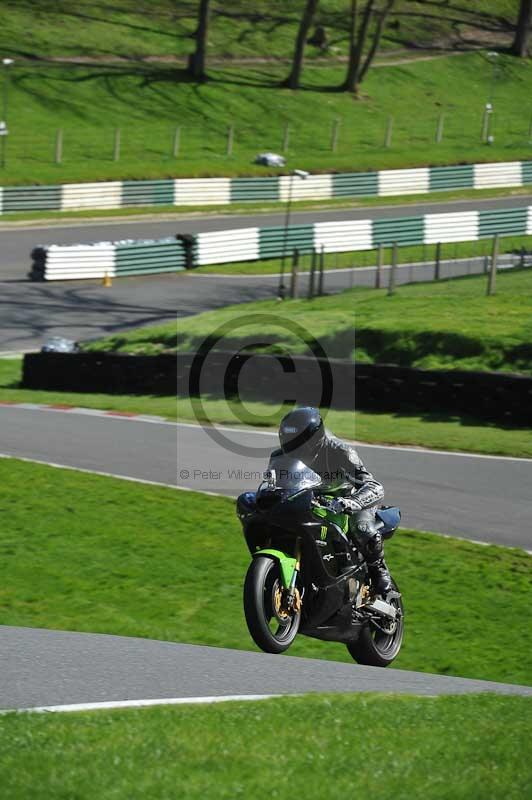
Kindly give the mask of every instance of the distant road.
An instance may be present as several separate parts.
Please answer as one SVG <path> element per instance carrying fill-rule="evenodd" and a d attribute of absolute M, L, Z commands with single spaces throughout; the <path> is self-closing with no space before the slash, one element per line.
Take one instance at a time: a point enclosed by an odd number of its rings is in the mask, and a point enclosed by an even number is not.
<path fill-rule="evenodd" d="M 121 221 L 69 222 L 51 222 L 45 227 L 30 223 L 20 227 L 10 227 L 4 218 L 0 217 L 0 279 L 24 279 L 30 267 L 30 251 L 37 245 L 88 243 L 98 241 L 114 241 L 126 239 L 145 239 L 172 236 L 179 232 L 201 232 L 236 228 L 284 224 L 284 211 L 273 213 L 201 216 L 197 214 L 180 216 L 170 221 L 151 221 L 130 219 Z M 324 221 L 391 218 L 429 213 L 437 213 L 483 209 L 514 208 L 532 204 L 532 194 L 505 198 L 449 201 L 351 209 L 294 211 L 291 222 L 300 224 Z"/>
<path fill-rule="evenodd" d="M 25 280 L 30 264 L 29 253 L 36 244 L 69 243 L 128 238 L 155 238 L 173 235 L 178 231 L 194 231 L 224 229 L 254 225 L 281 224 L 284 218 L 280 212 L 275 214 L 201 217 L 197 216 L 162 222 L 138 221 L 59 224 L 45 227 L 2 228 L 0 218 L 0 280 L 0 333 L 0 351 L 17 351 L 37 348 L 52 335 L 61 335 L 76 339 L 89 339 L 137 326 L 174 320 L 179 317 L 231 304 L 275 296 L 278 279 L 273 276 L 238 276 L 229 280 L 183 273 L 115 280 L 112 289 L 103 288 L 99 281 L 72 281 L 35 284 Z M 402 216 L 431 212 L 518 206 L 532 203 L 532 195 L 511 198 L 344 210 L 295 212 L 293 222 Z M 326 274 L 326 291 L 336 291 L 347 288 L 355 283 L 353 270 Z M 356 283 L 372 282 L 370 273 L 357 272 Z M 404 272 L 401 278 L 412 280 L 410 272 Z M 305 292 L 305 283 L 302 279 L 300 291 Z"/>

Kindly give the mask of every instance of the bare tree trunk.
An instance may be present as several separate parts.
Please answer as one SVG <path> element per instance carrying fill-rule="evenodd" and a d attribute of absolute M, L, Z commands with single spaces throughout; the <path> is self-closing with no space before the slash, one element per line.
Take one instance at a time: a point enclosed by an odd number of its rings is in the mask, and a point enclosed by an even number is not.
<path fill-rule="evenodd" d="M 356 55 L 356 36 L 358 9 L 358 0 L 351 0 L 351 15 L 349 37 L 349 59 L 347 72 L 345 82 L 345 89 L 347 90 L 356 83 L 357 64 Z"/>
<path fill-rule="evenodd" d="M 357 35 L 355 37 L 356 21 L 356 0 L 352 0 L 352 16 L 350 38 L 349 62 L 345 81 L 340 88 L 358 95 L 359 87 L 367 73 L 378 50 L 384 29 L 386 19 L 396 0 L 385 0 L 384 6 L 379 10 L 375 8 L 375 0 L 367 0 L 363 13 L 362 22 Z M 364 60 L 363 57 L 370 24 L 373 16 L 377 19 L 370 46 Z"/>
<path fill-rule="evenodd" d="M 364 44 L 366 38 L 375 0 L 368 0 L 364 9 L 361 26 L 356 36 L 356 15 L 357 13 L 356 2 L 352 2 L 352 11 L 349 59 L 347 72 L 345 81 L 342 87 L 345 91 L 356 92 L 359 82 L 359 74 Z"/>
<path fill-rule="evenodd" d="M 309 31 L 320 0 L 307 0 L 306 4 L 301 20 L 296 40 L 291 72 L 281 85 L 293 89 L 299 89 L 303 60 L 304 50 Z"/>
<path fill-rule="evenodd" d="M 196 45 L 195 52 L 189 55 L 188 70 L 192 77 L 201 82 L 207 80 L 206 65 L 207 40 L 210 9 L 210 4 L 211 0 L 199 0 L 198 25 L 195 35 Z"/>
<path fill-rule="evenodd" d="M 527 57 L 528 53 L 528 49 L 527 45 L 530 32 L 532 17 L 532 0 L 520 0 L 520 5 L 514 40 L 510 50 L 515 55 L 521 57 Z"/>
<path fill-rule="evenodd" d="M 385 22 L 387 17 L 395 2 L 395 0 L 387 0 L 386 4 L 379 15 L 372 43 L 365 60 L 362 69 L 360 70 L 358 83 L 360 84 L 364 79 L 372 63 L 380 44 Z"/>

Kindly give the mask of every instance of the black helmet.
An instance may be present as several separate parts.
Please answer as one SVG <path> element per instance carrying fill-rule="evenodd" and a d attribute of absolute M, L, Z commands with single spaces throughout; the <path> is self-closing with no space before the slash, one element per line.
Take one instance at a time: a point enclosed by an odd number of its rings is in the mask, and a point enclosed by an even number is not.
<path fill-rule="evenodd" d="M 279 430 L 279 437 L 281 448 L 284 453 L 292 452 L 303 460 L 307 457 L 313 455 L 320 446 L 323 440 L 324 434 L 323 420 L 318 409 L 311 407 L 300 407 L 290 412 L 282 419 Z"/>

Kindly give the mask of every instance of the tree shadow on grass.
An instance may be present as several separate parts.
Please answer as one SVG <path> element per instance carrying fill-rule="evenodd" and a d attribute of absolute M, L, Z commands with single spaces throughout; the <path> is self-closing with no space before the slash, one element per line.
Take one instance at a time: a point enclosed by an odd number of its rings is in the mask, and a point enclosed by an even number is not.
<path fill-rule="evenodd" d="M 261 73 L 239 77 L 234 71 L 226 73 L 220 71 L 209 76 L 207 81 L 199 82 L 190 75 L 187 69 L 173 66 L 151 65 L 138 61 L 125 64 L 109 65 L 72 65 L 67 68 L 63 65 L 50 65 L 38 71 L 31 68 L 13 73 L 12 82 L 18 91 L 48 111 L 67 112 L 80 119 L 88 118 L 94 111 L 94 105 L 88 103 L 76 93 L 70 99 L 68 86 L 80 86 L 94 83 L 104 87 L 110 99 L 116 102 L 116 110 L 125 105 L 130 110 L 132 103 L 130 92 L 124 88 L 124 79 L 136 79 L 138 88 L 150 91 L 143 97 L 142 91 L 137 91 L 134 100 L 135 110 L 151 116 L 156 110 L 160 116 L 176 117 L 176 98 L 174 93 L 164 91 L 165 87 L 173 87 L 177 85 L 188 85 L 201 100 L 201 104 L 209 105 L 211 101 L 207 93 L 201 90 L 207 85 L 248 87 L 253 88 L 275 88 L 278 84 L 278 75 L 270 79 Z"/>

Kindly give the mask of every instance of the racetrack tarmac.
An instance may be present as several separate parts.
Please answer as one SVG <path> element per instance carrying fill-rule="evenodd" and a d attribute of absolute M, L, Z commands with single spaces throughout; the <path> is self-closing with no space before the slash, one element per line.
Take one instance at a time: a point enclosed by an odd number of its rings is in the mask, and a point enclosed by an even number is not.
<path fill-rule="evenodd" d="M 153 422 L 32 409 L 0 407 L 0 453 L 176 486 L 234 496 L 257 487 L 267 463 L 268 452 L 278 445 L 276 433 L 223 428 L 230 441 L 226 446 L 213 440 L 211 431 L 196 425 Z M 487 457 L 402 448 L 360 445 L 358 449 L 366 465 L 386 487 L 385 502 L 401 506 L 404 527 L 432 531 L 485 542 L 532 549 L 531 525 L 532 511 L 532 460 Z M 248 450 L 239 456 L 232 448 L 235 444 Z"/>
<path fill-rule="evenodd" d="M 390 692 L 421 695 L 457 694 L 484 692 L 532 696 L 532 687 L 459 678 L 417 672 L 361 666 L 353 664 L 157 641 L 127 637 L 4 626 L 0 628 L 0 709 L 19 709 L 77 703 L 90 703 L 148 699 L 218 697 L 229 695 L 298 694 L 308 692 Z"/>

